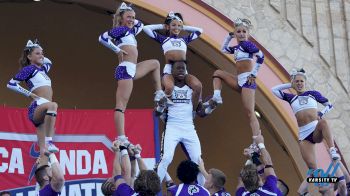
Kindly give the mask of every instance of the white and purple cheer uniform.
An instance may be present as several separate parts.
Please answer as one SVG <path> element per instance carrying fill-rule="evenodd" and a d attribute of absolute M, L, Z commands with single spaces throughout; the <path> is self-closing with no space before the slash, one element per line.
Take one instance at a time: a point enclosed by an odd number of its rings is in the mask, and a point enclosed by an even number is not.
<path fill-rule="evenodd" d="M 33 65 L 29 65 L 22 68 L 19 73 L 16 74 L 15 77 L 10 80 L 7 85 L 8 88 L 26 96 L 30 96 L 31 92 L 36 89 L 43 86 L 50 86 L 51 88 L 51 80 L 48 75 L 47 75 L 52 65 L 51 61 L 49 59 L 45 58 L 44 57 L 44 62 L 42 66 Z M 49 101 L 43 98 L 40 98 L 40 99 L 33 101 L 29 107 L 28 108 L 28 114 L 29 118 L 36 127 L 40 125 L 42 123 L 38 123 L 34 122 L 34 112 L 38 105 L 49 102 Z M 29 89 L 29 91 L 19 85 L 22 81 L 26 82 L 27 86 Z"/>
<path fill-rule="evenodd" d="M 187 45 L 194 40 L 198 38 L 201 34 L 203 30 L 200 28 L 189 26 L 184 25 L 183 30 L 192 32 L 187 36 L 182 37 L 180 36 L 175 35 L 169 36 L 164 36 L 156 32 L 156 30 L 159 30 L 164 28 L 163 24 L 158 24 L 154 25 L 145 25 L 143 29 L 146 34 L 161 44 L 164 54 L 168 52 L 169 51 L 178 50 L 182 51 L 187 52 Z M 163 70 L 163 74 L 171 74 L 171 66 L 170 64 L 166 64 Z"/>
<path fill-rule="evenodd" d="M 321 117 L 327 113 L 333 108 L 332 104 L 329 103 L 328 99 L 321 95 L 321 93 L 317 91 L 306 91 L 301 94 L 297 95 L 292 94 L 283 92 L 284 89 L 287 89 L 292 87 L 290 83 L 286 84 L 282 84 L 277 86 L 272 89 L 272 92 L 279 98 L 283 100 L 288 102 L 291 106 L 294 113 L 295 114 L 299 112 L 300 111 L 307 109 L 317 109 L 317 102 L 320 103 L 326 107 L 320 112 L 317 114 Z M 318 121 L 319 120 L 315 120 L 301 127 L 299 127 L 299 140 L 307 140 L 311 142 L 311 143 L 315 143 L 312 138 L 313 138 L 313 133 L 317 125 Z"/>
<path fill-rule="evenodd" d="M 266 180 L 263 186 L 258 188 L 258 189 L 253 192 L 245 191 L 247 190 L 243 187 L 240 187 L 236 192 L 236 196 L 276 196 L 278 195 L 277 180 L 276 176 L 272 175 L 270 175 L 266 177 Z"/>
<path fill-rule="evenodd" d="M 223 53 L 233 54 L 234 56 L 235 61 L 237 62 L 245 60 L 253 60 L 254 55 L 255 55 L 257 59 L 254 67 L 252 71 L 239 74 L 238 77 L 238 83 L 241 88 L 245 88 L 256 89 L 256 86 L 257 87 L 255 83 L 250 85 L 249 85 L 247 81 L 249 76 L 252 75 L 255 77 L 257 77 L 258 72 L 261 65 L 264 61 L 264 56 L 262 52 L 257 48 L 255 44 L 250 41 L 243 41 L 239 42 L 237 46 L 229 47 L 228 45 L 232 38 L 229 34 L 225 39 L 221 50 L 222 50 Z"/>
<path fill-rule="evenodd" d="M 135 37 L 141 32 L 143 27 L 143 23 L 139 20 L 135 20 L 134 23 L 135 24 L 133 28 L 130 28 L 126 26 L 119 26 L 112 29 L 102 34 L 99 38 L 99 42 L 103 44 L 103 45 L 117 53 L 121 50 L 119 47 L 125 45 L 129 45 L 137 47 L 137 42 Z M 131 79 L 135 77 L 136 71 L 136 64 L 127 61 L 123 61 L 116 67 L 115 72 L 115 79 L 120 80 Z"/>
<path fill-rule="evenodd" d="M 46 185 L 43 189 L 41 189 L 37 195 L 38 196 L 58 196 L 62 193 L 60 192 L 56 192 L 56 191 L 52 189 L 51 184 Z"/>
<path fill-rule="evenodd" d="M 201 147 L 199 138 L 195 129 L 192 110 L 193 111 L 192 96 L 193 90 L 189 86 L 185 85 L 181 87 L 174 86 L 171 99 L 174 104 L 168 107 L 166 127 L 164 134 L 162 146 L 162 156 L 158 165 L 157 169 L 157 173 L 161 182 L 165 178 L 168 166 L 170 165 L 173 159 L 176 147 L 180 143 L 185 153 L 193 162 L 197 163 L 201 156 Z M 205 179 L 202 173 L 198 173 L 197 180 L 199 184 L 204 185 Z"/>
<path fill-rule="evenodd" d="M 183 184 L 183 183 L 171 188 L 169 188 L 168 191 L 172 193 L 173 196 L 210 196 L 210 195 L 209 191 L 202 186 L 197 184 Z"/>

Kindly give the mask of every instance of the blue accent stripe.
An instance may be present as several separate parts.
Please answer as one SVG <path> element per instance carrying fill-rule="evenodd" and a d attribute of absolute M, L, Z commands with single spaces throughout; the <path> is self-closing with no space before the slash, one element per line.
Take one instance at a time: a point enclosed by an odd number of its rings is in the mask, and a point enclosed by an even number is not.
<path fill-rule="evenodd" d="M 104 42 L 108 42 L 108 37 L 104 37 L 103 35 L 104 34 L 100 35 L 101 40 L 106 41 Z"/>
<path fill-rule="evenodd" d="M 345 176 L 340 176 L 338 179 L 338 181 L 345 180 Z"/>
<path fill-rule="evenodd" d="M 284 94 L 280 89 L 279 92 L 282 98 L 284 98 Z"/>
<path fill-rule="evenodd" d="M 15 83 L 8 82 L 9 85 L 13 86 L 17 86 L 17 84 Z"/>
<path fill-rule="evenodd" d="M 159 120 L 157 116 L 156 116 L 154 112 L 152 113 L 153 117 L 154 131 L 155 153 L 156 164 L 157 163 L 158 163 L 160 159 L 160 146 L 159 129 Z"/>

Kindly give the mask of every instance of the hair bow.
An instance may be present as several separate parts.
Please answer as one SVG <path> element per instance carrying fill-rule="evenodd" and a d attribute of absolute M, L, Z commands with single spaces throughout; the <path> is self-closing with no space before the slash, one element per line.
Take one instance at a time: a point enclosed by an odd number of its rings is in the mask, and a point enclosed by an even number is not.
<path fill-rule="evenodd" d="M 237 26 L 243 25 L 244 26 L 248 28 L 252 27 L 251 26 L 251 25 L 250 21 L 246 20 L 247 19 L 236 18 L 234 21 L 234 25 Z"/>
<path fill-rule="evenodd" d="M 42 49 L 42 48 L 38 43 L 34 43 L 30 40 L 29 39 L 25 47 L 26 48 L 38 48 Z"/>
<path fill-rule="evenodd" d="M 134 10 L 124 2 L 120 5 L 119 9 L 122 11 L 129 10 Z"/>
<path fill-rule="evenodd" d="M 302 69 L 299 69 L 293 68 L 291 71 L 290 75 L 293 76 L 300 75 L 304 75 L 305 76 L 306 75 L 304 69 L 300 68 Z"/>
<path fill-rule="evenodd" d="M 175 15 L 176 14 L 172 11 L 170 11 L 168 15 L 171 19 L 175 19 L 181 22 L 182 22 L 181 18 Z"/>

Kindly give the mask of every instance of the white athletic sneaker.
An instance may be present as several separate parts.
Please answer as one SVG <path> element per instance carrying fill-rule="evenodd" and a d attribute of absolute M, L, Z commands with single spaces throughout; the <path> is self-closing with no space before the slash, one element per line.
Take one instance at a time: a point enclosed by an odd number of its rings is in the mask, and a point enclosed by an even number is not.
<path fill-rule="evenodd" d="M 209 115 L 210 114 L 216 109 L 216 103 L 214 101 L 215 105 L 215 106 L 211 105 L 210 102 L 212 99 L 208 100 L 208 101 L 203 103 L 203 107 L 205 108 L 204 112 L 205 110 L 205 114 Z"/>
<path fill-rule="evenodd" d="M 121 142 L 122 143 L 124 143 L 124 145 L 128 145 L 132 142 L 128 141 L 128 137 L 124 137 L 124 138 L 117 137 L 117 140 Z"/>
<path fill-rule="evenodd" d="M 334 147 L 330 148 L 329 151 L 330 155 L 333 160 L 340 160 L 340 156 L 337 152 L 337 149 Z"/>
<path fill-rule="evenodd" d="M 51 153 L 57 153 L 59 150 L 54 144 L 52 141 L 49 141 L 47 144 L 48 151 Z"/>
<path fill-rule="evenodd" d="M 203 107 L 205 108 L 204 112 L 205 110 L 205 114 L 209 115 L 210 114 L 214 111 L 216 107 L 211 107 L 209 101 L 211 100 L 208 101 L 203 103 Z"/>
<path fill-rule="evenodd" d="M 213 101 L 217 104 L 223 104 L 223 101 L 221 96 L 213 96 L 212 98 L 212 102 Z"/>
<path fill-rule="evenodd" d="M 163 113 L 166 108 L 166 106 L 164 106 L 158 105 L 156 108 L 156 112 L 161 113 Z"/>
<path fill-rule="evenodd" d="M 203 103 L 203 105 L 205 108 L 205 114 L 207 114 L 207 115 L 212 113 L 216 108 L 218 104 L 222 104 L 223 102 L 222 97 L 220 96 L 213 96 L 212 98 L 207 101 L 208 102 Z"/>
<path fill-rule="evenodd" d="M 260 150 L 257 144 L 256 143 L 252 143 L 248 148 L 252 151 L 258 153 L 260 153 Z"/>
<path fill-rule="evenodd" d="M 155 94 L 154 101 L 156 102 L 160 101 L 163 97 L 166 97 L 166 93 L 165 95 L 164 91 L 160 90 L 156 91 Z"/>

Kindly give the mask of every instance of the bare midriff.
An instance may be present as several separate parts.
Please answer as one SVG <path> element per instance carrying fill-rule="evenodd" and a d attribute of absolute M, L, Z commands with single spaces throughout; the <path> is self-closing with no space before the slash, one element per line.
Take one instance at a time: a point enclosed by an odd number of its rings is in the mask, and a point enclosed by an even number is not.
<path fill-rule="evenodd" d="M 168 51 L 165 53 L 165 57 L 166 63 L 168 63 L 169 65 L 170 61 L 173 61 L 186 60 L 186 52 L 181 50 L 170 50 L 172 51 Z"/>
<path fill-rule="evenodd" d="M 42 86 L 37 88 L 33 91 L 32 91 L 34 94 L 38 96 L 46 99 L 50 101 L 52 101 L 53 92 L 51 87 L 49 86 Z"/>
<path fill-rule="evenodd" d="M 251 72 L 253 67 L 253 61 L 251 60 L 244 60 L 236 62 L 237 73 L 238 75 L 242 73 L 249 72 Z"/>
<path fill-rule="evenodd" d="M 298 126 L 301 127 L 308 124 L 313 121 L 318 120 L 317 109 L 311 108 L 309 109 L 305 109 L 296 113 L 295 115 L 297 120 Z"/>
<path fill-rule="evenodd" d="M 130 45 L 124 45 L 119 47 L 126 52 L 127 52 L 127 54 L 123 54 L 123 59 L 119 59 L 119 64 L 124 61 L 127 61 L 132 63 L 137 64 L 138 56 L 138 50 L 136 46 Z"/>

